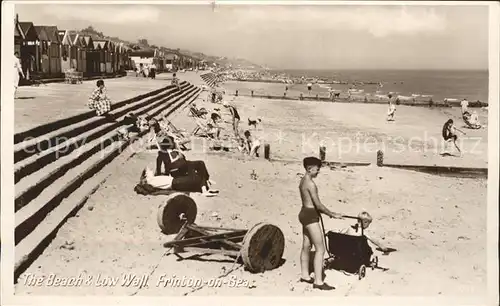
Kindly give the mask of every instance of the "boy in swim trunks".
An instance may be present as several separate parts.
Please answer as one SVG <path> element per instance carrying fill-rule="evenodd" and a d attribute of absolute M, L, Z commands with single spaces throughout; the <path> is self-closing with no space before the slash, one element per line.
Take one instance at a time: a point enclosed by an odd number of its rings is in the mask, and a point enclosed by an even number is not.
<path fill-rule="evenodd" d="M 303 244 L 301 254 L 301 272 L 302 276 L 300 281 L 312 284 L 314 289 L 327 290 L 332 290 L 336 288 L 330 286 L 323 281 L 323 262 L 325 251 L 325 241 L 324 234 L 320 225 L 320 213 L 326 214 L 332 218 L 342 219 L 342 214 L 332 212 L 321 203 L 318 194 L 318 189 L 313 179 L 317 177 L 321 167 L 321 160 L 315 157 L 307 157 L 302 161 L 306 172 L 300 183 L 299 188 L 302 201 L 302 208 L 298 216 L 303 229 Z M 310 278 L 309 265 L 309 258 L 312 245 L 314 245 L 315 250 L 314 261 L 314 279 Z"/>

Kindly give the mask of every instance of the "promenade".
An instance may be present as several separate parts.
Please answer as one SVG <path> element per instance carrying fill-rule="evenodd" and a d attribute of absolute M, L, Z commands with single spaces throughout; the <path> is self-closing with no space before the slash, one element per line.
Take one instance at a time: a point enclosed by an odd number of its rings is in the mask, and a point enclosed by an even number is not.
<path fill-rule="evenodd" d="M 17 96 L 14 102 L 14 106 L 15 134 L 46 123 L 84 113 L 90 111 L 87 105 L 89 96 L 96 87 L 96 80 L 85 81 L 81 84 L 53 83 L 44 84 L 37 86 L 23 86 L 18 88 Z M 131 76 L 104 80 L 110 98 L 114 103 L 136 96 L 170 85 L 172 73 L 163 73 L 158 75 L 156 79 Z M 188 72 L 182 75 L 182 79 L 188 81 L 196 78 L 192 76 L 195 72 Z"/>

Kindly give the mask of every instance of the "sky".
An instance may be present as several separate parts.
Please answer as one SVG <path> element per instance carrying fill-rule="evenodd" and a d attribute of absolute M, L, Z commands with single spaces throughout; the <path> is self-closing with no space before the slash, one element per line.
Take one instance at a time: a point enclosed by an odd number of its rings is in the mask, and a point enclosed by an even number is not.
<path fill-rule="evenodd" d="M 203 5 L 85 4 L 17 4 L 15 9 L 20 21 L 30 21 L 37 25 L 57 25 L 59 29 L 81 29 L 91 25 L 97 30 L 109 36 L 115 36 L 134 42 L 141 38 L 146 38 L 150 44 L 201 52 L 211 55 L 244 58 L 257 63 L 280 69 L 488 69 L 488 6 L 482 6 L 340 5 L 218 5 L 214 8 L 207 4 Z"/>

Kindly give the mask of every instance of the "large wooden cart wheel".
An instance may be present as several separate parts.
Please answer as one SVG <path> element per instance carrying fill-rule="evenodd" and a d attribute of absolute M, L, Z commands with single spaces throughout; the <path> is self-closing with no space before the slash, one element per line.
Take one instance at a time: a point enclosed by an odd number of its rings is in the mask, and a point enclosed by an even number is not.
<path fill-rule="evenodd" d="M 182 193 L 174 193 L 169 195 L 165 202 L 160 205 L 157 214 L 157 222 L 162 231 L 166 234 L 171 234 L 178 233 L 182 226 L 186 221 L 190 224 L 194 223 L 197 213 L 197 207 L 195 201 L 187 195 Z"/>
<path fill-rule="evenodd" d="M 245 236 L 242 243 L 241 254 L 243 262 L 247 269 L 251 272 L 257 273 L 275 269 L 281 262 L 285 244 L 284 236 L 281 230 L 277 227 L 273 225 L 265 223 L 259 223 L 249 230 Z"/>

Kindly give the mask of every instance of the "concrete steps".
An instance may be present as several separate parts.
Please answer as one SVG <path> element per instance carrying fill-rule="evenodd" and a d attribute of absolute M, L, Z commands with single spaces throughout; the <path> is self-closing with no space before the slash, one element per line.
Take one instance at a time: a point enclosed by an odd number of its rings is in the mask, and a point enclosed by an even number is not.
<path fill-rule="evenodd" d="M 17 175 L 15 188 L 16 192 L 15 209 L 15 266 L 16 278 L 43 250 L 63 223 L 81 207 L 90 194 L 96 190 L 103 178 L 102 169 L 119 157 L 126 155 L 123 151 L 132 143 L 148 132 L 141 133 L 138 138 L 126 141 L 119 137 L 118 130 L 124 126 L 118 122 L 109 122 L 95 117 L 92 111 L 92 118 L 84 114 L 70 120 L 65 119 L 48 124 L 43 130 L 39 127 L 23 133 L 26 135 L 35 135 L 32 140 L 24 141 L 17 135 L 17 149 L 29 148 L 45 139 L 55 139 L 60 135 L 65 135 L 65 141 L 34 153 L 27 154 L 17 161 L 15 167 Z M 184 81 L 181 92 L 171 86 L 145 95 L 116 104 L 112 111 L 119 122 L 130 110 L 139 115 L 147 113 L 157 118 L 174 112 L 195 100 L 202 90 Z M 41 133 L 44 129 L 50 131 L 45 134 Z"/>
<path fill-rule="evenodd" d="M 31 164 L 37 166 L 29 168 L 38 170 L 43 167 L 43 171 L 33 171 L 28 175 L 21 178 L 16 184 L 15 211 L 25 206 L 45 188 L 77 163 L 81 162 L 93 154 L 95 154 L 109 146 L 113 140 L 117 137 L 116 129 L 122 126 L 118 123 L 105 123 L 95 129 L 74 138 L 64 143 L 65 147 L 61 148 L 55 147 L 35 155 Z M 159 109 L 163 110 L 193 92 L 196 88 L 188 85 L 184 90 L 182 94 L 168 99 L 166 98 L 150 104 L 135 112 L 139 115 Z"/>
<path fill-rule="evenodd" d="M 207 73 L 202 75 L 201 76 L 202 80 L 206 82 L 208 86 L 213 87 L 214 87 L 216 82 L 216 78 L 215 74 L 211 73 Z"/>

